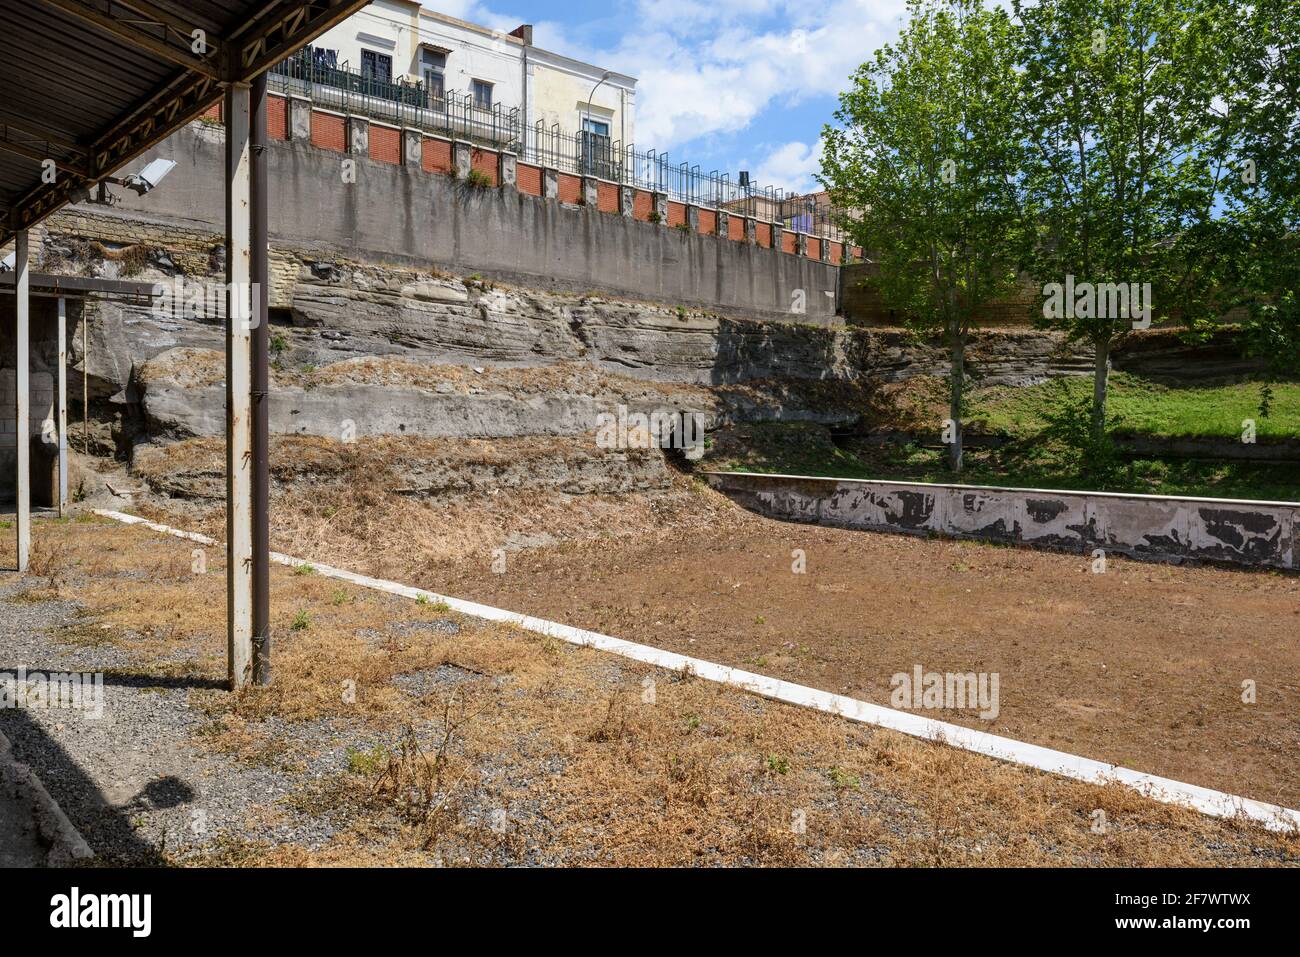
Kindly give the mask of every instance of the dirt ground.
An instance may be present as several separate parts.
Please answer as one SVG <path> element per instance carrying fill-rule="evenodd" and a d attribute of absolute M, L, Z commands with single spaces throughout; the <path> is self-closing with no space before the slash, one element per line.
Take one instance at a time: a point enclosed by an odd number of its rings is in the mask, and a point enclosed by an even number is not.
<path fill-rule="evenodd" d="M 1300 863 L 1300 839 L 1151 802 L 1124 787 L 1080 784 L 629 662 L 624 659 L 323 578 L 307 569 L 273 568 L 274 684 L 234 694 L 224 691 L 224 579 L 220 548 L 195 556 L 193 543 L 82 516 L 69 521 L 37 521 L 31 575 L 0 574 L 0 668 L 102 670 L 108 695 L 104 721 L 86 721 L 58 710 L 0 710 L 0 724 L 99 853 L 99 863 L 309 865 L 376 864 L 1199 865 Z M 739 589 L 722 558 L 744 541 L 709 542 L 715 564 L 690 587 L 725 601 L 701 605 L 700 636 L 723 606 L 734 612 L 762 598 L 760 570 L 780 553 L 756 550 Z M 675 593 L 609 595 L 610 613 L 666 623 Z M 810 532 L 807 598 L 849 576 L 829 574 L 831 538 Z M 609 573 L 634 572 L 632 555 L 610 553 Z M 0 561 L 11 560 L 12 536 L 2 537 Z M 514 588 L 540 571 L 519 567 Z M 818 634 L 805 629 L 800 640 L 819 646 Z M 582 586 L 568 575 L 565 593 Z"/>
<path fill-rule="evenodd" d="M 967 709 L 933 712 L 934 717 L 1140 770 L 1292 807 L 1300 806 L 1300 577 L 1111 560 L 1103 574 L 1094 574 L 1088 557 L 798 525 L 751 516 L 714 535 L 657 535 L 533 551 L 511 558 L 503 575 L 466 565 L 426 576 L 419 585 L 888 705 L 893 675 L 905 671 L 999 673 L 1000 714 L 986 721 Z M 1242 702 L 1245 681 L 1255 682 L 1256 703 Z M 794 573 L 796 548 L 804 551 L 806 572 Z"/>
<path fill-rule="evenodd" d="M 1300 577 L 1279 573 L 1137 562 L 1111 556 L 1103 574 L 1092 573 L 1092 557 L 777 522 L 745 511 L 695 479 L 674 474 L 670 490 L 619 496 L 490 493 L 425 501 L 396 495 L 372 478 L 371 454 L 335 483 L 281 491 L 273 506 L 273 545 L 287 553 L 713 660 L 886 705 L 891 704 L 891 678 L 898 673 L 998 674 L 999 714 L 989 721 L 968 710 L 937 710 L 931 716 L 1139 770 L 1295 808 L 1300 800 Z M 139 513 L 221 536 L 221 509 L 139 503 Z M 804 553 L 804 573 L 794 572 L 796 548 Z"/>

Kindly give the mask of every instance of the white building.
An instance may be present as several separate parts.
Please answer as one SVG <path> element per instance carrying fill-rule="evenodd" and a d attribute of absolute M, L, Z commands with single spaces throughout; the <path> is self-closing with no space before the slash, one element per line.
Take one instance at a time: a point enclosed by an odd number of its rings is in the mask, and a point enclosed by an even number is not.
<path fill-rule="evenodd" d="M 506 33 L 453 18 L 427 8 L 415 0 L 378 0 L 316 39 L 315 48 L 337 51 L 337 65 L 386 80 L 421 82 L 434 93 L 470 95 L 477 106 L 519 110 L 520 128 L 530 130 L 539 120 L 570 135 L 586 129 L 627 145 L 634 142 L 635 78 L 533 46 L 531 25 Z"/>

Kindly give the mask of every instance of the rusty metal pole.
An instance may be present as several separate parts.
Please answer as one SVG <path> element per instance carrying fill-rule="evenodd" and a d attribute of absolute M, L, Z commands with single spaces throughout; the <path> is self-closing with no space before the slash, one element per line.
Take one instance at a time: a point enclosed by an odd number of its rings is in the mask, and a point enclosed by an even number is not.
<path fill-rule="evenodd" d="M 252 450 L 252 604 L 253 684 L 268 685 L 271 679 L 269 532 L 269 311 L 269 266 L 267 136 L 267 75 L 263 73 L 253 80 L 251 92 L 252 125 L 251 240 L 251 270 L 254 316 L 252 344 L 251 400 Z"/>

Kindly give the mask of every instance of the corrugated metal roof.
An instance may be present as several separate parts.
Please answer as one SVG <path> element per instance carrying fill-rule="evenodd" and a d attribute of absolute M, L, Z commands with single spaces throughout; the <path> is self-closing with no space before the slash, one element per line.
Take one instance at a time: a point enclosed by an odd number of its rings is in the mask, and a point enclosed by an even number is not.
<path fill-rule="evenodd" d="M 66 202 L 73 188 L 97 182 L 187 123 L 222 96 L 221 81 L 247 81 L 366 4 L 368 0 L 48 0 L 6 0 L 0 18 L 0 245 L 9 241 L 16 230 L 33 226 Z M 49 180 L 47 159 L 53 161 L 54 183 Z"/>

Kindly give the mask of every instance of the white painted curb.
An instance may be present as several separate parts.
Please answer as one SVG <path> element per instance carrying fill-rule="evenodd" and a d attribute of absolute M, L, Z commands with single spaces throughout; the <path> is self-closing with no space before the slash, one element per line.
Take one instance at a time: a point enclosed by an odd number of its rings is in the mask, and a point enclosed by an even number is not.
<path fill-rule="evenodd" d="M 687 671 L 696 676 L 783 702 L 806 707 L 1042 771 L 1085 782 L 1098 784 L 1121 783 L 1156 801 L 1191 808 L 1217 818 L 1245 818 L 1274 831 L 1300 831 L 1300 811 L 1149 774 L 835 694 L 574 627 L 343 570 L 273 552 L 271 560 L 289 566 L 309 565 L 319 574 L 376 590 L 409 598 L 445 603 L 452 611 L 487 620 L 514 623 L 526 629 L 578 645 L 592 647 L 670 671 Z M 95 514 L 127 524 L 137 525 L 209 546 L 219 545 L 214 539 L 115 511 L 95 509 Z"/>

